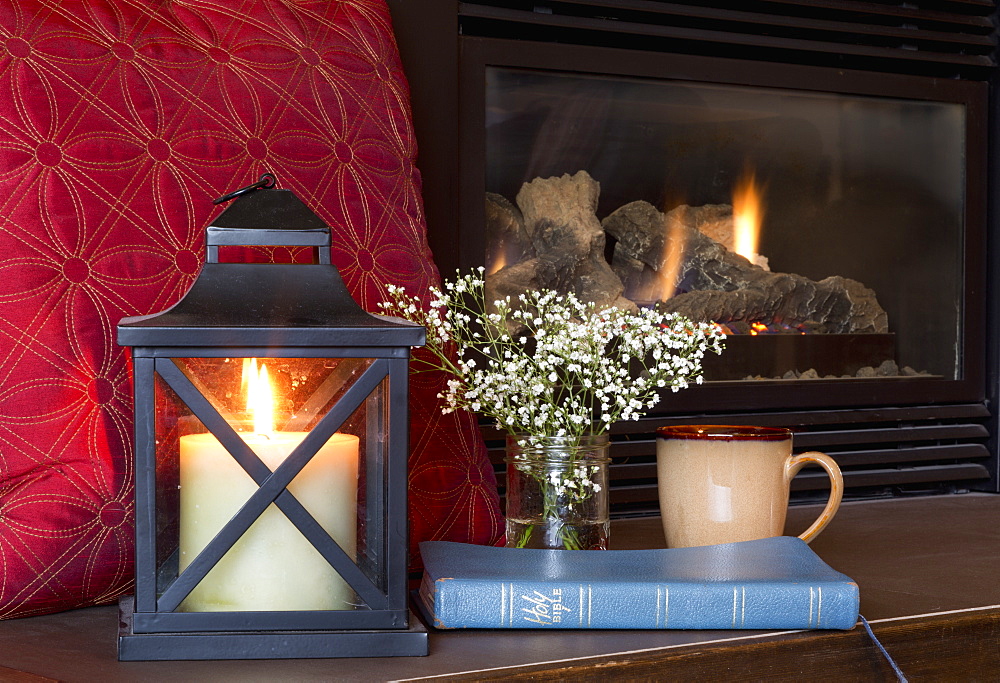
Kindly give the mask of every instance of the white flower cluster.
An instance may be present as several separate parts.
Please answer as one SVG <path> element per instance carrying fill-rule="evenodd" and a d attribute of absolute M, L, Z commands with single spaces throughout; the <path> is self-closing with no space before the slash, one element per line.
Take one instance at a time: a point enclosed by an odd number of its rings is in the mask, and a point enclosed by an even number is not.
<path fill-rule="evenodd" d="M 659 391 L 669 388 L 674 391 L 702 381 L 701 361 L 707 351 L 721 352 L 724 335 L 715 325 L 692 322 L 680 316 L 644 309 L 635 314 L 613 307 L 598 310 L 594 305 L 580 301 L 573 295 L 546 290 L 526 294 L 518 298 L 487 302 L 482 270 L 446 283 L 443 291 L 434 289 L 428 308 L 401 288 L 389 286 L 391 301 L 381 305 L 387 312 L 424 325 L 428 331 L 427 347 L 436 359 L 430 364 L 451 374 L 445 395 L 446 411 L 467 408 L 495 419 L 508 433 L 568 437 L 604 432 L 616 421 L 637 419 L 659 401 Z"/>
<path fill-rule="evenodd" d="M 594 493 L 600 492 L 602 488 L 600 484 L 593 480 L 596 474 L 597 468 L 593 466 L 573 464 L 569 473 L 555 469 L 547 473 L 548 484 L 552 487 L 557 496 L 565 496 L 569 493 L 573 495 L 574 500 L 581 500 L 585 499 Z"/>

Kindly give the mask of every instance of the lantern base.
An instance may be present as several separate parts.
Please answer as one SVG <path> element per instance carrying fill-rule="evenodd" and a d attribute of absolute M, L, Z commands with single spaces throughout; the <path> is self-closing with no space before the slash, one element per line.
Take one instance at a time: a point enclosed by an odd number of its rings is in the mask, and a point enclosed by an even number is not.
<path fill-rule="evenodd" d="M 134 610 L 134 597 L 126 596 L 119 600 L 120 619 L 118 645 L 118 661 L 202 660 L 326 658 L 409 656 L 426 656 L 428 652 L 427 630 L 411 610 L 409 619 L 409 628 L 405 630 L 270 631 L 232 632 L 154 633 L 134 633 L 132 629 L 132 617 Z"/>

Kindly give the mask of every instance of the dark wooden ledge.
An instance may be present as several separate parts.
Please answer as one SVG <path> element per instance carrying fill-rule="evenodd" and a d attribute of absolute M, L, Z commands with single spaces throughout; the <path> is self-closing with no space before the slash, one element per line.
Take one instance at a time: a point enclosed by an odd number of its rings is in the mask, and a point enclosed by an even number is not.
<path fill-rule="evenodd" d="M 205 662 L 116 662 L 117 608 L 99 607 L 53 615 L 0 622 L 0 681 L 166 681 L 265 680 L 269 681 L 502 680 L 668 680 L 895 681 L 895 674 L 860 625 L 849 631 L 554 631 L 550 632 L 489 630 L 432 632 L 429 658 Z M 846 504 L 826 531 L 813 542 L 813 548 L 832 566 L 854 578 L 861 587 L 861 612 L 910 680 L 996 680 L 1000 672 L 1000 495 L 969 494 L 950 496 Z M 615 522 L 611 538 L 615 548 L 657 547 L 663 543 L 657 518 Z M 804 507 L 791 510 L 787 532 L 798 533 L 810 523 L 818 508 Z"/>
<path fill-rule="evenodd" d="M 570 662 L 479 672 L 449 677 L 449 680 L 569 680 L 580 681 L 637 680 L 748 680 L 832 682 L 857 681 L 893 681 L 897 679 L 890 665 L 862 627 L 858 626 L 850 632 L 801 632 L 647 651 L 588 658 Z M 871 625 L 874 632 L 910 680 L 976 680 L 976 673 L 992 672 L 989 677 L 1000 676 L 1000 606 L 992 608 L 884 621 Z"/>

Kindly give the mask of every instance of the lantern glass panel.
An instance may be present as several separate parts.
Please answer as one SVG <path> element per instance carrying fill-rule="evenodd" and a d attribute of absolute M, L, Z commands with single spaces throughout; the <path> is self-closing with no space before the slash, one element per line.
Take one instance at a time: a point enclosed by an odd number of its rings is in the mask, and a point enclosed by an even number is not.
<path fill-rule="evenodd" d="M 156 538 L 157 592 L 161 597 L 186 570 L 198 571 L 193 561 L 220 535 L 242 508 L 264 505 L 253 498 L 266 477 L 288 459 L 313 431 L 332 433 L 290 481 L 285 497 L 270 503 L 243 533 L 236 527 L 238 538 L 178 606 L 176 611 L 276 611 L 368 609 L 368 605 L 335 567 L 328 548 L 321 552 L 290 519 L 289 507 L 300 504 L 346 555 L 339 558 L 356 565 L 378 591 L 386 591 L 384 538 L 387 447 L 387 379 L 366 380 L 374 389 L 350 391 L 373 365 L 371 358 L 169 358 L 187 381 L 169 382 L 156 373 Z M 225 444 L 252 454 L 250 465 L 259 469 L 256 482 Z"/>

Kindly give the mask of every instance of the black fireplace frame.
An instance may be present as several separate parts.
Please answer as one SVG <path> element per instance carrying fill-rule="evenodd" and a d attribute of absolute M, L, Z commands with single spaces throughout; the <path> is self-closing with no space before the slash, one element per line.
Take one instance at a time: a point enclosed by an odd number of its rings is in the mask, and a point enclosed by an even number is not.
<path fill-rule="evenodd" d="M 655 511 L 647 504 L 655 481 L 650 456 L 656 426 L 689 422 L 742 423 L 791 426 L 797 431 L 796 448 L 818 448 L 835 454 L 845 472 L 849 497 L 959 492 L 973 489 L 999 491 L 996 418 L 998 313 L 996 292 L 988 290 L 1000 275 L 996 219 L 998 125 L 993 84 L 997 77 L 993 54 L 928 57 L 909 51 L 847 47 L 838 55 L 826 43 L 814 50 L 800 41 L 757 37 L 748 40 L 745 59 L 722 58 L 717 35 L 702 41 L 703 29 L 669 28 L 684 33 L 684 39 L 670 43 L 648 36 L 610 35 L 579 29 L 595 22 L 547 16 L 545 5 L 595 5 L 679 7 L 645 2 L 588 2 L 506 3 L 533 7 L 544 25 L 573 24 L 573 34 L 500 21 L 482 29 L 472 22 L 492 12 L 503 17 L 528 13 L 481 7 L 499 2 L 432 0 L 415 4 L 408 0 L 389 0 L 411 90 L 431 249 L 444 276 L 482 262 L 485 240 L 482 228 L 485 156 L 484 71 L 487 65 L 678 79 L 866 95 L 888 95 L 967 104 L 967 130 L 964 300 L 960 379 L 907 378 L 717 382 L 665 397 L 653 416 L 614 431 L 612 502 L 622 514 Z M 805 473 L 795 480 L 804 500 L 821 496 L 822 478 Z M 500 463 L 499 432 L 483 425 L 495 462 Z M 652 34 L 668 30 L 656 25 Z"/>
<path fill-rule="evenodd" d="M 963 328 L 959 379 L 926 378 L 892 378 L 828 380 L 778 380 L 753 382 L 753 406 L 776 410 L 790 406 L 824 408 L 966 402 L 982 402 L 985 397 L 985 281 L 987 88 L 984 83 L 894 74 L 888 80 L 886 74 L 699 56 L 639 52 L 634 50 L 545 43 L 520 44 L 512 51 L 510 41 L 476 37 L 463 39 L 460 77 L 457 220 L 431 230 L 433 251 L 444 272 L 481 266 L 486 250 L 484 201 L 486 157 L 485 129 L 475 123 L 485 121 L 485 72 L 488 67 L 537 68 L 545 71 L 653 78 L 719 84 L 781 88 L 816 92 L 895 97 L 962 104 L 966 112 L 966 177 Z M 742 409 L 747 402 L 745 382 L 714 382 L 687 390 L 683 395 L 666 394 L 654 413 L 669 415 L 679 412 Z"/>

